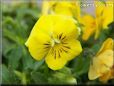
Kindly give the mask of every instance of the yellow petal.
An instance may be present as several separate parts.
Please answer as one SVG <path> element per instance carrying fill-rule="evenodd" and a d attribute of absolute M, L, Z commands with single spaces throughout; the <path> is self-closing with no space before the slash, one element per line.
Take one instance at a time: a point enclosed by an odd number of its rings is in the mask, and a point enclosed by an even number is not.
<path fill-rule="evenodd" d="M 88 76 L 90 80 L 93 80 L 101 76 L 105 73 L 109 71 L 110 71 L 110 69 L 113 65 L 113 59 L 114 61 L 113 55 L 113 51 L 111 50 L 107 50 L 105 51 L 101 54 L 93 58 L 92 63 L 91 65 L 90 63 L 90 67 L 89 71 Z"/>
<path fill-rule="evenodd" d="M 103 44 L 102 45 L 102 46 L 97 54 L 97 55 L 103 52 L 104 51 L 110 49 L 108 50 L 113 50 L 114 42 L 114 40 L 111 38 L 107 38 L 109 39 L 105 40 Z"/>
<path fill-rule="evenodd" d="M 54 1 L 42 1 L 42 13 L 43 15 L 51 13 L 51 10 L 53 6 L 58 2 Z"/>
<path fill-rule="evenodd" d="M 95 18 L 92 16 L 88 14 L 84 14 L 86 15 L 82 16 L 81 21 L 82 24 L 87 27 L 92 27 L 96 25 L 95 22 Z"/>
<path fill-rule="evenodd" d="M 106 83 L 108 80 L 113 79 L 114 79 L 114 63 L 113 66 L 110 70 L 110 71 L 107 72 L 103 74 L 104 75 L 100 77 L 99 80 L 104 83 Z"/>
<path fill-rule="evenodd" d="M 66 55 L 65 52 L 62 52 L 62 54 L 59 56 L 58 51 L 57 50 L 55 51 L 53 49 L 50 50 L 44 61 L 45 60 L 49 68 L 53 70 L 58 70 L 64 67 L 65 64 L 67 63 L 67 59 L 65 59 Z M 55 53 L 54 53 L 55 52 Z"/>
<path fill-rule="evenodd" d="M 48 14 L 48 12 L 50 8 L 50 6 L 48 2 L 47 1 L 43 1 L 42 4 L 42 13 L 43 15 Z"/>
<path fill-rule="evenodd" d="M 90 64 L 88 75 L 89 80 L 93 80 L 99 77 L 100 75 L 101 74 L 97 72 L 96 69 L 93 64 Z"/>
<path fill-rule="evenodd" d="M 37 30 L 40 30 L 46 34 L 48 34 L 50 36 L 53 34 L 59 34 L 64 33 L 64 34 L 69 36 L 71 38 L 75 38 L 73 37 L 77 38 L 79 36 L 80 32 L 80 31 L 75 24 L 76 24 L 74 19 L 67 16 L 59 15 L 45 15 L 41 17 L 37 22 L 34 27 L 32 31 L 32 33 L 37 32 Z"/>
<path fill-rule="evenodd" d="M 56 3 L 56 5 L 53 9 L 53 10 L 55 13 L 56 14 L 60 14 L 65 15 L 72 16 L 72 11 L 71 13 L 70 7 L 72 6 L 71 3 L 66 1 L 67 2 L 63 1 L 61 2 Z"/>
<path fill-rule="evenodd" d="M 97 56 L 97 58 L 101 64 L 102 64 L 108 68 L 108 67 L 111 68 L 112 68 L 114 60 L 113 53 L 113 51 L 111 50 L 105 50 L 105 51 L 101 53 L 101 54 Z M 101 69 L 102 69 L 102 68 L 101 67 Z"/>
<path fill-rule="evenodd" d="M 52 33 L 52 29 L 53 29 L 53 18 L 54 16 L 51 15 L 44 15 L 40 17 L 36 23 L 33 28 L 31 34 L 37 33 L 39 30 L 42 31 L 44 33 L 49 35 Z M 56 16 L 55 17 L 56 17 Z"/>
<path fill-rule="evenodd" d="M 66 16 L 60 16 L 62 17 L 57 16 L 59 17 L 53 17 L 54 24 L 54 28 L 53 33 L 55 34 L 59 34 L 64 33 L 64 35 L 68 37 L 70 39 L 77 38 L 79 36 L 80 32 L 81 31 L 77 28 L 76 23 L 74 19 Z M 59 22 L 59 23 L 58 24 L 58 22 Z"/>
<path fill-rule="evenodd" d="M 95 29 L 93 28 L 88 27 L 84 28 L 84 33 L 83 31 L 82 39 L 86 41 L 87 40 L 94 34 Z"/>
<path fill-rule="evenodd" d="M 103 28 L 107 28 L 108 25 L 114 21 L 113 18 L 113 9 L 114 11 L 113 7 L 114 9 L 113 1 L 108 1 L 107 0 L 106 5 L 103 11 Z"/>
<path fill-rule="evenodd" d="M 69 43 L 63 46 L 69 46 L 70 49 L 69 49 L 67 54 L 66 52 L 67 56 L 66 58 L 68 61 L 71 60 L 77 56 L 82 52 L 82 48 L 80 42 L 77 40 L 69 40 L 71 41 L 67 40 L 69 41 L 65 43 Z"/>
<path fill-rule="evenodd" d="M 86 15 L 82 17 L 81 22 L 84 26 L 83 25 L 83 30 L 82 39 L 84 40 L 88 40 L 90 36 L 92 36 L 95 31 L 96 27 L 96 23 L 94 18 L 93 17 L 89 15 Z"/>
<path fill-rule="evenodd" d="M 73 6 L 72 11 L 73 13 L 75 18 L 79 21 L 80 21 L 81 17 L 81 10 L 80 5 L 80 1 L 74 1 L 76 2 L 72 4 L 74 4 L 74 8 Z"/>
<path fill-rule="evenodd" d="M 102 74 L 104 75 L 100 77 L 99 80 L 104 83 L 105 83 L 110 79 L 111 79 L 112 76 L 111 71 L 106 72 L 105 74 Z"/>
<path fill-rule="evenodd" d="M 94 39 L 95 38 L 96 40 L 99 36 L 102 30 L 102 24 L 103 26 L 102 18 L 100 17 L 98 17 L 94 20 L 96 20 L 96 26 Z"/>
<path fill-rule="evenodd" d="M 96 9 L 95 7 L 96 17 L 101 17 L 102 15 L 102 13 L 104 9 L 105 5 L 102 1 L 97 0 L 93 1 L 95 2 L 95 5 Z"/>
<path fill-rule="evenodd" d="M 45 58 L 46 53 L 47 55 L 48 49 L 44 47 L 46 47 L 45 44 L 49 42 L 51 41 L 49 40 L 51 40 L 49 36 L 45 34 L 40 31 L 36 31 L 38 32 L 31 33 L 31 36 L 30 34 L 29 38 L 26 43 L 25 43 L 28 48 L 31 55 L 34 59 L 39 60 L 41 60 L 44 56 Z"/>
<path fill-rule="evenodd" d="M 93 38 L 97 39 L 98 38 L 100 33 L 102 29 L 103 21 L 102 22 L 102 17 L 96 17 L 95 22 L 96 20 L 96 26 L 95 37 Z"/>

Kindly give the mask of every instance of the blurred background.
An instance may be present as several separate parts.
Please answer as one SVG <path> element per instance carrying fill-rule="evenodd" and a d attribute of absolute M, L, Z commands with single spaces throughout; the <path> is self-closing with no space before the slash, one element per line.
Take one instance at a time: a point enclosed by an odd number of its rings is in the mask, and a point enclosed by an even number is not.
<path fill-rule="evenodd" d="M 2 10 L 2 35 L 2 62 L 0 65 L 2 74 L 0 77 L 2 77 L 2 84 L 73 84 L 77 82 L 79 83 L 77 84 L 82 84 L 84 83 L 88 85 L 91 84 L 96 84 L 96 83 L 100 84 L 102 83 L 97 80 L 92 81 L 88 80 L 88 70 L 91 58 L 92 55 L 96 55 L 95 54 L 98 50 L 100 48 L 101 44 L 109 35 L 113 33 L 111 28 L 109 32 L 103 32 L 100 37 L 97 41 L 93 41 L 93 38 L 89 38 L 91 39 L 86 43 L 82 41 L 82 47 L 86 47 L 84 48 L 84 52 L 82 52 L 82 54 L 72 61 L 68 63 L 66 68 L 65 66 L 63 69 L 57 71 L 53 71 L 48 68 L 44 61 L 45 60 L 39 61 L 37 61 L 33 59 L 25 46 L 25 43 L 29 35 L 32 28 L 41 15 L 42 4 L 42 0 L 2 0 L 1 8 Z M 83 8 L 82 6 L 82 11 L 84 12 L 88 12 L 93 15 L 94 15 L 94 7 L 89 7 Z M 111 83 L 114 81 L 112 80 L 107 83 Z M 110 35 L 111 38 L 113 36 L 111 35 Z M 82 57 L 84 58 L 79 58 Z M 93 45 L 94 43 L 94 47 Z"/>

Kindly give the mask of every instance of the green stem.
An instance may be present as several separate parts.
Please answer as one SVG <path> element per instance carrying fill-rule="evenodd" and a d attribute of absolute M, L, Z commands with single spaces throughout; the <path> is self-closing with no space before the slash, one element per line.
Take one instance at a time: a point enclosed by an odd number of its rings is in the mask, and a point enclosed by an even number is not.
<path fill-rule="evenodd" d="M 21 82 L 24 86 L 25 85 L 27 84 L 26 74 L 24 73 L 22 73 L 22 77 Z"/>
<path fill-rule="evenodd" d="M 20 72 L 15 70 L 14 72 L 20 79 L 22 84 L 25 85 L 27 84 L 27 80 L 26 75 L 23 71 L 22 73 Z"/>

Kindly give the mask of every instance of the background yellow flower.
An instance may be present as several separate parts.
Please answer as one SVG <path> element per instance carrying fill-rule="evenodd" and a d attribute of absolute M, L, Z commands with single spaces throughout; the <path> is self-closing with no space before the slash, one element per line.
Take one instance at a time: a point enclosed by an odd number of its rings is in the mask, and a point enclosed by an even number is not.
<path fill-rule="evenodd" d="M 95 34 L 95 39 L 97 39 L 98 38 L 100 34 L 103 29 L 108 29 L 109 28 L 108 25 L 112 23 L 113 21 L 114 23 L 113 18 L 113 1 L 108 1 L 104 2 L 97 0 L 93 1 L 96 3 L 94 3 L 95 9 L 95 17 L 91 16 L 93 15 L 87 14 L 87 13 L 82 16 L 81 19 L 81 23 L 84 25 L 83 30 L 84 28 L 82 38 L 84 40 L 88 40 L 90 37 L 91 36 L 94 34 Z"/>
<path fill-rule="evenodd" d="M 80 18 L 80 4 L 79 6 L 80 1 L 71 1 L 65 0 L 57 1 L 53 1 L 49 0 L 51 1 L 43 1 L 42 12 L 42 14 L 58 14 L 70 16 L 75 18 L 79 20 Z"/>
<path fill-rule="evenodd" d="M 95 0 L 95 4 L 96 8 L 95 7 L 96 17 L 96 26 L 97 26 L 95 34 L 95 39 L 97 39 L 102 29 L 107 29 L 109 24 L 113 22 L 114 21 L 113 18 L 113 1 L 109 0 L 108 0 L 105 2 L 97 1 Z"/>
<path fill-rule="evenodd" d="M 96 23 L 94 17 L 90 15 L 86 14 L 83 16 L 82 15 L 81 22 L 84 26 L 82 28 L 82 33 L 83 31 L 82 35 L 82 39 L 86 41 L 87 40 L 91 37 L 89 36 L 91 36 L 95 33 L 96 29 Z"/>
<path fill-rule="evenodd" d="M 101 48 L 95 57 L 93 57 L 92 62 L 91 62 L 89 71 L 88 76 L 90 80 L 94 80 L 94 79 L 98 78 L 101 80 L 99 81 L 106 82 L 110 79 L 114 78 L 113 75 L 114 70 L 113 65 L 114 67 L 114 62 L 113 51 L 114 53 L 113 46 L 114 42 L 113 39 L 109 38 L 106 40 L 105 40 Z"/>

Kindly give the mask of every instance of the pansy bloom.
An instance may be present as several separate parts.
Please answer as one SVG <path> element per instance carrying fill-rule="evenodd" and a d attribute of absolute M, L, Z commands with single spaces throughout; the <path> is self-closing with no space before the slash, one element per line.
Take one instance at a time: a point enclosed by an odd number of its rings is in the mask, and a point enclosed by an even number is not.
<path fill-rule="evenodd" d="M 89 14 L 84 14 L 86 15 L 82 16 L 81 20 L 80 18 L 82 24 L 84 25 L 83 30 L 83 32 L 82 39 L 86 41 L 87 40 L 94 34 L 95 34 L 95 39 L 97 39 L 99 37 L 100 33 L 103 29 L 107 29 L 109 24 L 112 24 L 110 23 L 114 22 L 113 17 L 113 2 L 110 0 L 111 1 L 107 1 L 104 3 L 98 0 L 95 0 L 95 17 Z"/>
<path fill-rule="evenodd" d="M 108 38 L 103 44 L 101 48 L 97 54 L 93 59 L 90 65 L 90 67 L 88 75 L 89 79 L 92 80 L 99 78 L 100 81 L 105 82 L 106 82 L 110 79 L 114 78 L 114 49 L 113 51 L 114 42 L 112 38 Z"/>
<path fill-rule="evenodd" d="M 80 31 L 76 26 L 74 19 L 67 17 L 69 16 L 55 15 L 43 15 L 45 16 L 41 16 L 39 20 L 38 20 L 33 28 L 31 33 L 26 43 L 26 45 L 28 48 L 30 53 L 34 59 L 38 60 L 45 59 L 46 64 L 47 62 L 48 67 L 54 70 L 57 70 L 62 68 L 67 62 L 71 60 L 75 57 L 81 53 L 82 49 L 80 42 L 77 39 L 80 33 Z"/>
<path fill-rule="evenodd" d="M 95 0 L 96 8 L 95 7 L 96 17 L 96 28 L 97 26 L 95 34 L 95 38 L 98 38 L 99 35 L 101 30 L 103 29 L 107 29 L 109 24 L 113 22 L 114 22 L 113 17 L 113 1 L 112 0 L 108 0 L 104 2 L 104 3 L 98 0 L 98 1 Z"/>
<path fill-rule="evenodd" d="M 78 21 L 80 18 L 80 4 L 79 6 L 80 1 L 72 1 L 68 0 L 70 1 L 66 0 L 56 1 L 57 0 L 53 1 L 51 0 L 49 1 L 43 1 L 42 10 L 42 14 L 57 14 L 70 16 L 76 18 Z"/>

